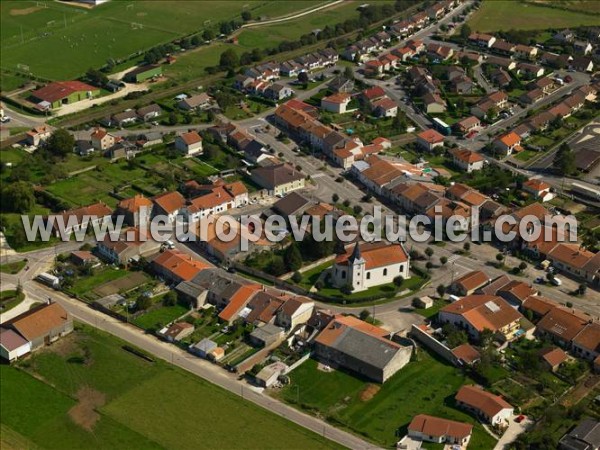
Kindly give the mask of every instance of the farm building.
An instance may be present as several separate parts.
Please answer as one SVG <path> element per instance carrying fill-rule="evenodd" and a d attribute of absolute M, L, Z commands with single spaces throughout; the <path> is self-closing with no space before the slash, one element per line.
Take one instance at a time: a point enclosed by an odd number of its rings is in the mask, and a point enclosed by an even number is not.
<path fill-rule="evenodd" d="M 162 67 L 158 65 L 144 65 L 146 66 L 141 66 L 125 74 L 124 78 L 125 82 L 140 83 L 149 79 L 156 77 L 162 76 Z"/>
<path fill-rule="evenodd" d="M 65 81 L 63 82 L 52 82 L 43 87 L 32 92 L 31 95 L 33 101 L 41 109 L 57 108 L 63 105 L 77 102 L 85 99 L 92 98 L 100 94 L 100 89 L 79 81 Z"/>

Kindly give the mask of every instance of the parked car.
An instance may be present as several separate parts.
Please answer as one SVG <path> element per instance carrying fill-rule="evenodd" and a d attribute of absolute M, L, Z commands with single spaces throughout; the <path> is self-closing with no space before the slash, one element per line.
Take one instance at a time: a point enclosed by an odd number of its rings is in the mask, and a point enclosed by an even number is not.
<path fill-rule="evenodd" d="M 551 283 L 556 286 L 561 286 L 562 284 L 562 280 L 556 277 L 555 277 L 551 279 Z"/>
<path fill-rule="evenodd" d="M 533 281 L 537 284 L 544 284 L 545 280 L 543 277 L 538 277 Z"/>
<path fill-rule="evenodd" d="M 525 419 L 525 415 L 519 415 L 515 420 L 516 423 L 520 423 Z"/>

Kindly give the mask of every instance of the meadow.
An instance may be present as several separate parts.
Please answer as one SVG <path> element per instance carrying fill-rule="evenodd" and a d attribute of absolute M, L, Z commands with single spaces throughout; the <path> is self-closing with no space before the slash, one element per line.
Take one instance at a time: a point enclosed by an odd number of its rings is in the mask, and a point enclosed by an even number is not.
<path fill-rule="evenodd" d="M 124 342 L 90 327 L 78 327 L 74 333 L 13 367 L 0 366 L 0 395 L 2 435 L 2 446 L 20 448 L 171 448 L 176 449 L 211 448 L 237 448 L 242 449 L 279 448 L 284 441 L 287 448 L 339 448 L 328 441 L 201 379 L 161 361 L 149 362 L 123 349 Z"/>
<path fill-rule="evenodd" d="M 436 359 L 424 350 L 419 350 L 418 356 L 380 387 L 342 371 L 335 371 L 328 373 L 318 370 L 316 361 L 310 359 L 290 374 L 291 383 L 281 391 L 281 396 L 288 402 L 301 405 L 303 409 L 317 411 L 333 422 L 364 436 L 382 446 L 388 448 L 406 433 L 406 427 L 415 415 L 423 413 L 474 424 L 473 437 L 469 445 L 470 449 L 488 450 L 494 447 L 495 441 L 472 416 L 454 407 L 453 398 L 459 387 L 473 382 L 457 369 Z M 370 399 L 365 397 L 366 389 L 375 387 L 374 394 Z"/>
<path fill-rule="evenodd" d="M 578 11 L 571 11 L 508 0 L 485 0 L 478 11 L 474 13 L 468 22 L 473 31 L 486 32 L 494 32 L 513 29 L 522 30 L 540 30 L 552 28 L 564 28 L 584 26 L 598 26 L 599 20 L 597 16 Z"/>
<path fill-rule="evenodd" d="M 188 34 L 200 32 L 207 28 L 216 28 L 221 21 L 239 19 L 243 9 L 247 9 L 256 16 L 272 17 L 276 15 L 287 15 L 310 7 L 321 2 L 309 1 L 294 2 L 257 0 L 221 1 L 114 1 L 89 9 L 47 1 L 19 1 L 10 0 L 0 2 L 1 28 L 0 32 L 2 56 L 0 65 L 3 69 L 16 70 L 19 65 L 26 65 L 34 76 L 51 79 L 70 79 L 80 77 L 89 67 L 101 67 L 109 59 L 122 59 L 155 46 Z M 12 88 L 16 81 L 7 75 L 6 81 Z"/>

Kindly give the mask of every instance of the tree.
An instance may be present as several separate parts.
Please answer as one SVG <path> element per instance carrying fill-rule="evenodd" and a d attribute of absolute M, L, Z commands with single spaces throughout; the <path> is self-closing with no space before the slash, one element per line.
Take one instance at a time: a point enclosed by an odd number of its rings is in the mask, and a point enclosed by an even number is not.
<path fill-rule="evenodd" d="M 332 199 L 333 203 L 337 203 L 339 200 L 339 195 L 336 193 L 335 192 L 332 196 Z"/>
<path fill-rule="evenodd" d="M 520 270 L 523 271 L 527 269 L 527 264 L 525 262 L 521 262 L 518 267 L 519 267 Z"/>
<path fill-rule="evenodd" d="M 500 253 L 496 254 L 496 257 L 495 257 L 499 264 L 500 262 L 500 264 L 504 261 L 505 257 L 504 254 Z"/>
<path fill-rule="evenodd" d="M 205 41 L 210 41 L 214 39 L 215 37 L 213 30 L 208 29 L 203 32 L 202 37 Z"/>
<path fill-rule="evenodd" d="M 170 290 L 163 298 L 163 305 L 166 306 L 172 306 L 176 305 L 178 298 L 177 294 L 174 290 Z"/>
<path fill-rule="evenodd" d="M 443 267 L 448 261 L 448 258 L 446 256 L 442 256 L 441 258 L 440 256 L 440 262 Z"/>
<path fill-rule="evenodd" d="M 461 27 L 460 31 L 460 35 L 462 39 L 466 41 L 468 39 L 472 32 L 471 27 L 467 24 L 463 24 Z"/>
<path fill-rule="evenodd" d="M 57 156 L 63 158 L 72 153 L 75 145 L 75 139 L 67 130 L 63 129 L 56 129 L 51 135 L 48 140 L 46 144 L 46 148 L 51 155 Z"/>
<path fill-rule="evenodd" d="M 582 296 L 586 294 L 587 288 L 587 284 L 585 283 L 583 283 L 579 285 L 578 290 L 578 294 Z"/>
<path fill-rule="evenodd" d="M 90 68 L 86 73 L 86 79 L 92 84 L 96 86 L 101 87 L 105 86 L 108 82 L 108 77 L 101 71 L 96 69 Z"/>
<path fill-rule="evenodd" d="M 464 251 L 468 252 L 469 250 L 470 252 L 471 244 L 469 242 L 465 242 L 463 246 Z"/>
<path fill-rule="evenodd" d="M 247 22 L 251 20 L 252 16 L 251 12 L 247 10 L 244 10 L 241 14 L 241 16 L 244 22 Z"/>
<path fill-rule="evenodd" d="M 305 85 L 307 85 L 309 81 L 309 77 L 307 72 L 303 71 L 298 74 L 298 78 L 297 76 L 299 82 Z"/>
<path fill-rule="evenodd" d="M 366 321 L 371 315 L 371 313 L 366 308 L 359 313 L 359 316 L 360 320 Z"/>
<path fill-rule="evenodd" d="M 572 175 L 577 172 L 577 168 L 575 162 L 575 155 L 568 144 L 563 143 L 560 147 L 556 154 L 553 164 L 554 168 L 560 173 L 566 175 Z"/>
<path fill-rule="evenodd" d="M 152 306 L 152 302 L 151 298 L 145 295 L 141 295 L 137 298 L 136 303 L 136 308 L 138 311 L 145 310 Z"/>
<path fill-rule="evenodd" d="M 221 54 L 220 58 L 220 62 L 219 64 L 221 68 L 226 69 L 234 69 L 239 66 L 239 58 L 237 54 L 232 48 L 226 50 Z"/>
<path fill-rule="evenodd" d="M 404 277 L 400 275 L 398 275 L 393 279 L 393 283 L 398 287 L 401 287 L 404 282 Z"/>
<path fill-rule="evenodd" d="M 425 250 L 425 253 L 428 258 L 431 259 L 431 258 L 434 253 L 434 251 L 431 247 L 427 247 Z"/>
<path fill-rule="evenodd" d="M 440 298 L 443 298 L 446 292 L 446 288 L 445 286 L 440 284 L 440 285 L 437 286 L 436 291 Z"/>
<path fill-rule="evenodd" d="M 199 35 L 195 34 L 197 35 L 192 36 L 191 41 L 191 45 L 195 47 L 199 46 L 201 44 L 201 40 Z"/>
<path fill-rule="evenodd" d="M 426 264 L 426 268 L 429 272 L 434 266 L 434 264 L 430 261 L 429 260 Z"/>
<path fill-rule="evenodd" d="M 301 268 L 302 264 L 302 257 L 299 249 L 297 243 L 293 243 L 289 245 L 285 251 L 284 256 L 285 265 L 289 271 L 295 271 Z"/>
<path fill-rule="evenodd" d="M 400 133 L 405 133 L 407 129 L 407 123 L 403 115 L 399 113 L 394 117 L 392 125 L 395 130 Z"/>
<path fill-rule="evenodd" d="M 269 271 L 272 275 L 277 277 L 285 273 L 286 271 L 286 267 L 283 258 L 279 256 L 274 256 L 269 266 Z"/>
<path fill-rule="evenodd" d="M 2 211 L 22 214 L 28 212 L 34 206 L 35 202 L 34 192 L 32 187 L 29 183 L 21 181 L 8 183 L 2 188 L 1 195 L 1 207 Z M 22 226 L 18 224 L 20 228 Z"/>
<path fill-rule="evenodd" d="M 169 114 L 168 119 L 169 125 L 173 126 L 177 124 L 178 122 L 178 118 L 177 114 L 173 111 L 170 113 Z"/>
<path fill-rule="evenodd" d="M 489 329 L 485 328 L 484 330 L 480 332 L 479 337 L 479 341 L 481 345 L 483 348 L 487 348 L 491 343 L 494 336 L 494 333 Z"/>
<path fill-rule="evenodd" d="M 363 209 L 361 205 L 356 205 L 353 207 L 353 211 L 355 215 L 359 215 L 361 213 Z"/>
<path fill-rule="evenodd" d="M 295 271 L 291 278 L 294 283 L 300 283 L 302 280 L 302 275 L 299 273 L 301 272 Z"/>
<path fill-rule="evenodd" d="M 344 78 L 348 80 L 354 80 L 354 72 L 350 66 L 346 66 L 344 70 Z"/>

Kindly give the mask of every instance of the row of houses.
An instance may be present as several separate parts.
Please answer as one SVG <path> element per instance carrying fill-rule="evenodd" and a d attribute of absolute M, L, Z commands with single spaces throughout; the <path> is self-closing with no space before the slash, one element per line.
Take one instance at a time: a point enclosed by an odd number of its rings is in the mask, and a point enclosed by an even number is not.
<path fill-rule="evenodd" d="M 157 104 L 151 104 L 146 106 L 135 109 L 128 109 L 120 113 L 115 114 L 108 118 L 101 120 L 101 125 L 108 127 L 121 127 L 135 123 L 140 121 L 145 122 L 151 121 L 163 114 L 162 108 Z"/>
<path fill-rule="evenodd" d="M 364 145 L 358 137 L 349 137 L 343 133 L 323 124 L 318 119 L 318 109 L 298 100 L 291 100 L 277 108 L 273 117 L 274 122 L 296 139 L 307 144 L 314 149 L 321 151 L 335 163 L 347 169 L 356 161 L 362 159 L 369 154 L 377 153 L 391 146 L 391 142 L 384 138 L 378 138 L 368 145 Z"/>
<path fill-rule="evenodd" d="M 494 144 L 494 150 L 503 156 L 509 156 L 514 152 L 522 151 L 522 142 L 534 132 L 541 132 L 547 129 L 550 124 L 557 119 L 566 119 L 581 109 L 587 100 L 596 101 L 598 85 L 597 84 L 583 86 L 574 90 L 560 101 L 547 109 L 536 114 L 530 117 L 508 132 L 495 139 Z M 541 86 L 534 89 L 543 93 L 544 89 L 549 89 L 549 84 L 541 78 L 535 86 Z"/>

